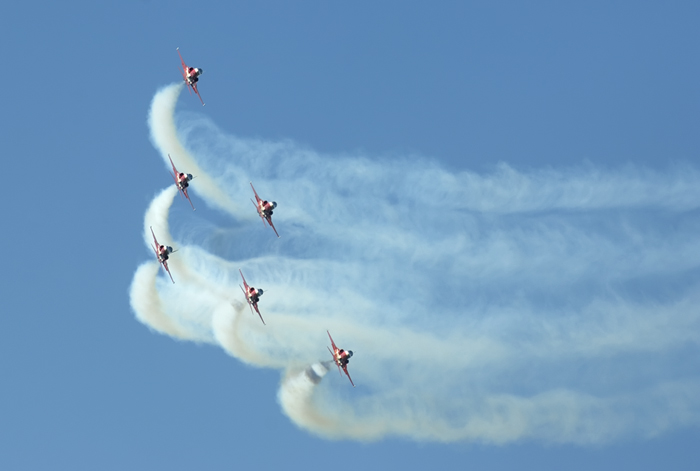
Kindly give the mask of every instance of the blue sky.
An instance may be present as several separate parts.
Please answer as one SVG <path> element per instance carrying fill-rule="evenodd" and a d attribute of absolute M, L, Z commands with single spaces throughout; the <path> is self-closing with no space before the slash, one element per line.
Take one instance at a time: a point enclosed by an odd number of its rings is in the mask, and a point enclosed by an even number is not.
<path fill-rule="evenodd" d="M 691 468 L 698 463 L 698 289 L 700 282 L 698 131 L 698 6 L 693 3 L 592 2 L 578 8 L 548 1 L 526 6 L 518 3 L 320 2 L 199 2 L 150 2 L 103 5 L 77 2 L 8 6 L 0 19 L 6 38 L 0 45 L 7 74 L 1 122 L 5 180 L 3 313 L 0 317 L 0 467 L 10 469 L 107 469 L 350 468 L 535 469 Z M 167 315 L 204 341 L 193 343 L 158 334 L 137 320 L 129 298 L 137 267 L 153 265 L 144 238 L 145 214 L 170 181 L 160 145 L 147 121 L 156 92 L 178 81 L 178 45 L 188 63 L 205 69 L 199 87 L 207 106 L 182 92 L 173 115 L 177 138 L 201 169 L 191 192 L 197 212 L 175 197 L 168 222 L 176 246 L 171 287 L 160 274 L 156 285 Z M 333 374 L 323 379 L 314 396 L 316 410 L 339 426 L 330 432 L 294 415 L 277 400 L 282 374 L 325 355 L 325 329 L 356 354 L 350 367 L 357 389 Z M 250 282 L 267 290 L 261 304 L 269 329 L 222 307 L 235 299 L 240 265 Z M 280 204 L 275 214 L 280 241 L 250 213 L 248 180 Z M 480 426 L 446 443 L 424 435 L 449 417 L 459 424 L 478 419 Z M 358 433 L 377 428 L 387 432 L 375 441 L 356 441 Z M 225 199 L 217 202 L 205 188 L 221 188 Z"/>

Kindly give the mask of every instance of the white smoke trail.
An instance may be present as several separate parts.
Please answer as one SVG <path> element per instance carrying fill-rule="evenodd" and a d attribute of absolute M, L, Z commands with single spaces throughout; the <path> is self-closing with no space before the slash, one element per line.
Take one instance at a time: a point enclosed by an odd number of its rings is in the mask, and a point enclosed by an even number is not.
<path fill-rule="evenodd" d="M 157 276 L 161 269 L 158 260 L 143 263 L 136 271 L 130 289 L 130 302 L 139 320 L 159 332 L 181 339 L 197 341 L 204 341 L 208 339 L 182 323 L 180 319 L 166 314 L 167 299 L 161 298 L 161 292 L 167 292 L 170 279 L 158 288 Z M 173 245 L 172 237 L 169 230 L 168 213 L 177 190 L 174 185 L 167 188 L 154 198 L 145 215 L 144 240 L 155 258 L 154 243 L 151 227 L 162 245 Z M 171 270 L 176 270 L 178 274 L 192 278 L 186 265 L 178 261 L 179 257 L 172 256 L 169 262 Z"/>
<path fill-rule="evenodd" d="M 206 200 L 226 211 L 236 211 L 236 205 L 228 199 L 212 180 L 199 166 L 196 161 L 177 138 L 177 132 L 173 118 L 176 103 L 178 97 L 184 86 L 184 82 L 165 87 L 156 94 L 153 100 L 148 119 L 152 142 L 161 152 L 161 156 L 166 164 L 168 169 L 172 169 L 168 158 L 169 154 L 179 171 L 193 174 L 196 178 L 196 185 L 191 185 L 195 192 L 202 195 Z"/>
<path fill-rule="evenodd" d="M 318 362 L 300 371 L 291 369 L 287 371 L 278 394 L 279 401 L 286 414 L 300 426 L 314 432 L 324 430 L 332 434 L 334 430 L 338 428 L 339 424 L 335 423 L 329 418 L 318 412 L 313 402 L 313 392 L 330 368 L 328 363 Z"/>
<path fill-rule="evenodd" d="M 139 320 L 159 332 L 177 338 L 194 340 L 185 329 L 180 326 L 165 313 L 156 288 L 157 276 L 160 266 L 157 262 L 147 262 L 139 266 L 134 276 L 130 290 L 130 302 Z"/>
<path fill-rule="evenodd" d="M 185 115 L 176 129 L 173 113 L 180 87 L 171 86 L 155 94 L 150 115 L 151 137 L 163 157 L 175 153 L 198 178 L 191 187 L 207 201 L 235 218 L 231 226 L 212 229 L 197 245 L 181 244 L 170 265 L 177 285 L 153 282 L 154 271 L 140 267 L 132 284 L 132 305 L 139 318 L 160 332 L 218 344 L 232 355 L 250 364 L 284 370 L 279 400 L 284 411 L 299 426 L 327 437 L 372 440 L 391 435 L 438 441 L 476 440 L 501 443 L 526 438 L 581 443 L 605 441 L 628 435 L 649 436 L 700 421 L 700 384 L 696 374 L 700 329 L 700 252 L 699 231 L 700 173 L 686 165 L 662 173 L 630 166 L 609 171 L 590 167 L 522 173 L 502 164 L 489 176 L 470 173 L 449 174 L 433 162 L 418 157 L 381 163 L 360 157 L 326 157 L 290 143 L 271 143 L 237 139 L 226 135 L 200 115 Z M 328 367 L 316 361 L 327 357 L 325 330 L 329 328 L 339 346 L 356 350 L 350 370 L 358 388 L 349 392 L 345 377 L 318 386 Z M 252 178 L 262 197 L 273 191 L 280 204 L 274 218 L 283 238 L 278 241 L 245 210 Z M 242 268 L 249 282 L 268 291 L 261 303 L 267 327 L 248 311 L 238 287 L 238 268 Z M 175 188 L 155 199 L 144 223 L 170 241 L 167 214 Z"/>

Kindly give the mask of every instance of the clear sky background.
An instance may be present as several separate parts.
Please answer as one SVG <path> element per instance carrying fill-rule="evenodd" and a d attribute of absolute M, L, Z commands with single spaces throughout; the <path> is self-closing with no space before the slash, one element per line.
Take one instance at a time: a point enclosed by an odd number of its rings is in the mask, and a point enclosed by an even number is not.
<path fill-rule="evenodd" d="M 4 182 L 2 305 L 0 320 L 0 469 L 388 469 L 694 469 L 700 464 L 699 331 L 700 244 L 699 109 L 700 6 L 695 2 L 592 2 L 569 7 L 557 2 L 267 2 L 122 2 L 110 5 L 71 1 L 59 4 L 14 2 L 2 8 L 0 52 L 5 70 L 0 128 Z M 356 319 L 338 309 L 327 315 L 335 321 L 394 329 L 400 326 L 459 342 L 469 360 L 462 368 L 461 355 L 443 357 L 453 389 L 432 391 L 419 385 L 421 369 L 386 366 L 395 391 L 376 377 L 381 358 L 361 336 L 332 330 L 336 341 L 357 352 L 350 369 L 358 389 L 334 375 L 322 380 L 321 398 L 345 401 L 357 410 L 380 391 L 420 398 L 419 391 L 461 413 L 484 391 L 529 396 L 565 389 L 621 401 L 626 425 L 613 433 L 593 419 L 586 439 L 557 438 L 532 428 L 501 441 L 484 436 L 443 442 L 392 433 L 376 441 L 331 440 L 300 428 L 282 411 L 277 398 L 281 370 L 251 367 L 211 344 L 180 341 L 154 332 L 136 320 L 128 295 L 135 269 L 153 256 L 143 241 L 144 213 L 158 193 L 170 183 L 161 153 L 151 142 L 147 118 L 156 91 L 179 80 L 178 45 L 189 64 L 205 69 L 199 87 L 207 107 L 183 91 L 175 115 L 193 148 L 232 197 L 249 203 L 248 179 L 278 200 L 279 241 L 257 221 L 220 212 L 192 186 L 196 213 L 176 197 L 171 220 L 177 245 L 196 244 L 198 234 L 206 235 L 205 249 L 224 259 L 249 264 L 259 254 L 314 260 L 311 243 L 329 260 L 339 250 L 384 280 L 375 293 L 351 272 L 353 260 L 338 260 L 340 271 L 319 279 L 315 310 L 333 303 L 332 280 L 347 280 L 370 301 Z M 283 290 L 284 270 L 247 275 L 268 290 L 261 306 L 270 325 L 283 323 L 286 312 L 273 295 Z M 314 175 L 345 175 L 358 181 L 315 182 L 340 206 L 319 205 L 319 214 L 293 220 Z M 393 235 L 399 229 L 402 252 L 385 256 L 393 241 L 377 241 L 382 251 L 361 250 L 374 235 Z M 320 324 L 316 344 L 288 347 L 294 359 L 314 350 L 324 358 L 326 325 Z M 407 351 L 408 365 L 432 354 L 400 339 L 389 347 Z M 344 217 L 361 229 L 366 216 L 371 232 L 343 241 Z M 438 256 L 438 263 L 400 264 L 404 254 Z M 231 245 L 211 243 L 217 229 L 238 236 Z M 536 423 L 554 431 L 565 418 L 552 415 Z M 395 206 L 399 219 L 384 218 L 367 200 L 384 209 Z M 605 341 L 578 344 L 580 332 Z M 450 246 L 458 266 L 446 274 Z M 663 391 L 680 384 L 672 405 Z M 271 157 L 264 152 L 268 145 L 288 149 Z M 161 287 L 165 297 L 187 286 Z M 487 347 L 508 345 L 502 358 Z M 569 352 L 569 343 L 593 349 Z M 366 179 L 351 172 L 366 165 Z M 280 170 L 256 167 L 256 159 Z M 510 360 L 521 350 L 523 362 Z M 431 190 L 429 175 L 439 176 Z"/>

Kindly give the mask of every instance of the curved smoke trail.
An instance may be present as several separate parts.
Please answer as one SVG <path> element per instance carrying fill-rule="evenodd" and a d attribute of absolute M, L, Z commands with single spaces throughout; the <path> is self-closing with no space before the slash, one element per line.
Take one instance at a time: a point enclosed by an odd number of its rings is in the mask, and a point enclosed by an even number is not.
<path fill-rule="evenodd" d="M 149 113 L 148 122 L 152 142 L 161 152 L 161 156 L 170 171 L 171 167 L 168 157 L 169 153 L 175 164 L 180 170 L 186 168 L 187 172 L 196 176 L 197 190 L 207 201 L 225 211 L 235 211 L 237 207 L 222 191 L 213 181 L 211 177 L 201 169 L 197 162 L 179 141 L 177 135 L 177 131 L 173 118 L 177 98 L 184 87 L 184 83 L 164 88 L 155 96 Z"/>
<path fill-rule="evenodd" d="M 197 228 L 197 244 L 173 241 L 179 252 L 170 258 L 175 285 L 158 276 L 155 260 L 138 268 L 131 289 L 131 302 L 139 320 L 167 335 L 216 344 L 246 363 L 282 370 L 283 378 L 278 396 L 283 410 L 298 426 L 327 437 L 371 440 L 393 435 L 435 441 L 477 440 L 500 443 L 526 438 L 568 442 L 601 442 L 628 435 L 649 436 L 677 427 L 700 424 L 700 382 L 697 377 L 700 316 L 699 172 L 694 168 L 678 166 L 662 173 L 630 166 L 612 170 L 587 167 L 521 173 L 502 163 L 491 174 L 449 173 L 430 160 L 415 158 L 381 162 L 354 156 L 326 157 L 288 142 L 273 143 L 229 137 L 200 115 L 183 114 L 177 123 L 173 111 L 182 86 L 169 86 L 155 94 L 149 117 L 151 138 L 169 168 L 168 152 L 181 170 L 198 175 L 191 188 L 197 196 L 230 216 L 224 226 Z M 329 328 L 340 345 L 356 351 L 351 368 L 357 388 L 339 398 L 337 385 L 348 387 L 344 378 L 321 382 L 330 366 L 317 360 L 327 356 L 325 330 Z M 150 225 L 164 243 L 173 240 L 167 218 L 176 190 L 171 186 L 155 198 L 144 220 L 144 239 L 150 243 Z M 271 238 L 247 204 L 252 178 L 260 195 L 280 201 L 275 217 L 282 239 Z M 238 288 L 238 268 L 267 291 L 262 304 L 267 326 L 249 313 Z M 176 231 L 192 230 L 186 219 Z"/>

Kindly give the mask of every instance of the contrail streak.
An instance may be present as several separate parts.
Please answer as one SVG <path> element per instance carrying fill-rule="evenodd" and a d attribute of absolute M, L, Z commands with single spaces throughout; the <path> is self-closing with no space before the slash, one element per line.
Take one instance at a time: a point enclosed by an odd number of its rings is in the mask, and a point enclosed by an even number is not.
<path fill-rule="evenodd" d="M 181 83 L 163 88 L 154 96 L 149 115 L 148 122 L 151 133 L 151 139 L 156 148 L 161 151 L 161 155 L 169 170 L 171 169 L 168 154 L 172 157 L 178 170 L 193 174 L 196 178 L 196 185 L 191 185 L 194 192 L 201 195 L 205 200 L 226 211 L 235 212 L 237 207 L 219 188 L 210 176 L 202 170 L 196 161 L 178 139 L 177 132 L 173 117 L 177 99 L 185 84 Z"/>
<path fill-rule="evenodd" d="M 239 139 L 226 134 L 201 115 L 185 114 L 176 125 L 174 112 L 180 84 L 156 92 L 149 116 L 151 139 L 166 163 L 169 152 L 180 168 L 198 176 L 191 187 L 204 201 L 226 213 L 226 225 L 199 229 L 193 245 L 170 233 L 168 214 L 176 190 L 173 185 L 155 197 L 144 218 L 144 239 L 149 245 L 151 224 L 159 239 L 179 249 L 169 261 L 176 284 L 158 278 L 155 260 L 138 267 L 131 288 L 131 303 L 138 319 L 163 334 L 217 345 L 248 364 L 282 371 L 278 400 L 283 410 L 299 427 L 328 438 L 366 441 L 391 436 L 433 441 L 475 441 L 501 443 L 532 438 L 550 442 L 599 443 L 630 436 L 647 437 L 700 422 L 700 381 L 696 374 L 700 362 L 700 242 L 700 173 L 692 166 L 679 165 L 663 172 L 629 166 L 605 171 L 592 166 L 520 172 L 502 163 L 489 174 L 449 173 L 432 160 L 418 158 L 390 161 L 321 155 L 291 143 Z M 275 215 L 283 238 L 278 241 L 260 225 L 253 207 L 246 208 L 252 179 L 260 193 L 281 203 Z M 354 391 L 343 377 L 328 377 L 327 328 L 341 347 L 355 350 L 350 370 L 358 387 Z M 239 268 L 267 293 L 261 303 L 268 326 L 250 313 L 239 288 Z M 175 235 L 192 230 L 191 218 L 176 220 Z"/>

